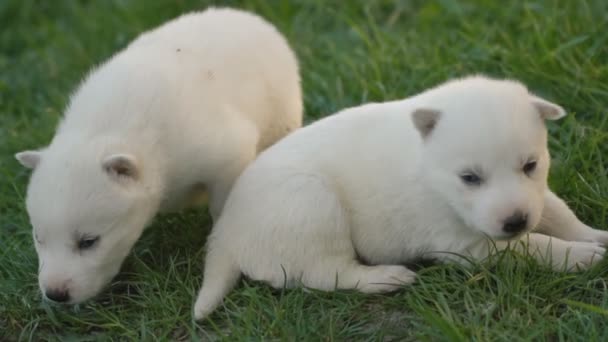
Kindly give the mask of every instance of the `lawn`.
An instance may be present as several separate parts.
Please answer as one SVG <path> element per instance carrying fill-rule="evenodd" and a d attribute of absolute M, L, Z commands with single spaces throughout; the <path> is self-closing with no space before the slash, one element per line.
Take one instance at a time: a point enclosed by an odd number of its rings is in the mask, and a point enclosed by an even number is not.
<path fill-rule="evenodd" d="M 580 274 L 555 273 L 517 255 L 503 253 L 490 262 L 464 267 L 433 265 L 420 268 L 417 283 L 391 295 L 366 295 L 350 292 L 325 293 L 301 289 L 278 291 L 258 283 L 244 280 L 211 317 L 198 325 L 191 320 L 191 307 L 202 279 L 203 248 L 211 221 L 203 209 L 158 217 L 137 244 L 119 275 L 102 295 L 86 303 L 66 308 L 42 302 L 37 283 L 37 262 L 24 203 L 25 190 L 29 175 L 13 158 L 14 152 L 48 144 L 70 94 L 87 70 L 127 44 L 136 35 L 184 12 L 207 7 L 207 1 L 181 0 L 137 1 L 132 0 L 70 1 L 1 0 L 0 11 L 0 340 L 194 340 L 223 338 L 227 340 L 478 340 L 483 341 L 544 340 L 608 341 L 608 261 Z M 244 0 L 223 3 L 252 10 L 276 24 L 287 37 L 300 58 L 307 122 L 328 115 L 339 109 L 367 102 L 403 98 L 450 78 L 475 73 L 520 79 L 538 94 L 567 108 L 569 117 L 549 125 L 553 165 L 550 178 L 551 187 L 566 200 L 586 223 L 608 230 L 608 4 L 607 0 L 486 1 L 336 1 L 306 0 L 288 1 Z"/>

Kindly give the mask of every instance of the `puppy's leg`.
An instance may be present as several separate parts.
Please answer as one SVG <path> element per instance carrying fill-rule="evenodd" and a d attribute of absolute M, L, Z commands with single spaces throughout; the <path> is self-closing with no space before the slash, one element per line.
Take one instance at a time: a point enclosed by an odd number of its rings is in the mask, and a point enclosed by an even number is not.
<path fill-rule="evenodd" d="M 579 220 L 566 203 L 551 191 L 547 190 L 545 194 L 544 208 L 540 224 L 535 230 L 540 233 L 556 237 L 563 240 L 572 241 L 595 242 L 600 243 L 604 245 L 608 245 L 608 232 L 591 228 Z"/>
<path fill-rule="evenodd" d="M 292 286 L 298 282 L 305 287 L 328 291 L 339 289 L 356 289 L 366 293 L 394 291 L 404 284 L 408 284 L 414 281 L 415 273 L 402 266 L 394 265 L 364 266 L 356 261 L 356 252 L 351 239 L 350 213 L 332 182 L 319 175 L 302 173 L 287 177 L 280 186 L 272 188 L 269 192 L 273 202 L 270 208 L 282 208 L 279 212 L 273 213 L 273 220 L 266 223 L 266 227 L 278 227 L 271 230 L 273 235 L 265 237 L 267 248 L 263 249 L 265 254 L 271 253 L 274 257 L 264 260 L 263 255 L 258 255 L 257 265 L 250 264 L 243 272 L 252 278 L 266 281 L 275 287 Z M 263 269 L 258 265 L 267 265 Z"/>
<path fill-rule="evenodd" d="M 592 242 L 568 241 L 562 240 L 558 238 L 536 233 L 529 233 L 517 240 L 507 241 L 484 241 L 469 251 L 478 261 L 486 258 L 491 253 L 509 248 L 518 252 L 530 255 L 536 259 L 539 263 L 547 265 L 557 271 L 575 271 L 589 268 L 601 260 L 607 250 L 598 243 Z"/>
<path fill-rule="evenodd" d="M 397 290 L 404 285 L 413 283 L 415 279 L 415 273 L 404 266 L 398 265 L 387 265 L 367 266 L 360 264 L 354 260 L 324 260 L 326 261 L 315 265 L 310 269 L 306 270 L 301 280 L 303 285 L 310 288 L 314 288 L 326 291 L 332 291 L 336 289 L 355 289 L 364 293 L 377 293 L 388 292 Z"/>
<path fill-rule="evenodd" d="M 240 277 L 241 272 L 228 251 L 231 246 L 229 244 L 213 243 L 214 248 L 209 250 L 206 256 L 203 284 L 200 290 L 196 301 L 194 307 L 193 313 L 196 320 L 201 320 L 209 315 L 222 301 L 227 294 L 234 286 Z"/>

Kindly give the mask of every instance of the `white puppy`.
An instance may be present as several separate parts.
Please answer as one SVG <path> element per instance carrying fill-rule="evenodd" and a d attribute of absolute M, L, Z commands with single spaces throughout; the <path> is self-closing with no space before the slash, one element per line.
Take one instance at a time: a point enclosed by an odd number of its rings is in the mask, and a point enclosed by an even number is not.
<path fill-rule="evenodd" d="M 273 26 L 256 15 L 232 9 L 209 9 L 203 12 L 184 15 L 140 36 L 125 49 L 91 72 L 72 97 L 64 117 L 50 145 L 41 150 L 17 153 L 16 157 L 25 166 L 34 169 L 27 192 L 27 208 L 33 228 L 40 266 L 39 281 L 42 292 L 53 301 L 69 303 L 80 302 L 98 293 L 118 271 L 122 262 L 146 226 L 158 211 L 169 211 L 193 204 L 209 193 L 211 215 L 217 218 L 234 181 L 256 154 L 301 125 L 302 103 L 297 61 L 286 41 Z"/>
<path fill-rule="evenodd" d="M 608 242 L 608 232 L 593 229 L 580 222 L 564 203 L 546 187 L 550 160 L 544 120 L 554 120 L 566 115 L 562 108 L 530 94 L 524 86 L 515 82 L 473 77 L 450 82 L 405 100 L 378 104 L 370 104 L 346 110 L 295 132 L 265 152 L 242 173 L 227 201 L 225 208 L 209 238 L 203 285 L 194 308 L 194 316 L 199 320 L 214 310 L 242 273 L 255 280 L 264 281 L 275 287 L 300 285 L 321 290 L 354 289 L 368 293 L 391 291 L 414 281 L 415 274 L 400 264 L 417 257 L 433 257 L 441 261 L 462 261 L 456 254 L 484 260 L 495 248 L 504 249 L 514 238 L 522 241 L 511 245 L 558 269 L 571 270 L 577 266 L 586 267 L 601 259 L 606 250 L 599 245 Z M 535 228 L 537 233 L 523 234 Z"/>

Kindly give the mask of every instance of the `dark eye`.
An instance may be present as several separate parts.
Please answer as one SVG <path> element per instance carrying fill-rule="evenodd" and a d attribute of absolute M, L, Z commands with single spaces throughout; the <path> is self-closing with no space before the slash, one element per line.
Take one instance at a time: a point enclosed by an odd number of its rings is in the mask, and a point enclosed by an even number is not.
<path fill-rule="evenodd" d="M 472 172 L 467 172 L 460 175 L 461 180 L 467 185 L 472 186 L 476 186 L 481 185 L 482 181 L 481 177 L 476 174 Z"/>
<path fill-rule="evenodd" d="M 89 249 L 95 245 L 98 242 L 99 238 L 98 236 L 94 237 L 85 237 L 80 239 L 78 243 L 78 249 L 83 250 Z"/>
<path fill-rule="evenodd" d="M 524 174 L 525 172 L 528 176 L 530 174 L 536 169 L 537 163 L 536 161 L 530 161 L 526 163 L 523 168 Z"/>

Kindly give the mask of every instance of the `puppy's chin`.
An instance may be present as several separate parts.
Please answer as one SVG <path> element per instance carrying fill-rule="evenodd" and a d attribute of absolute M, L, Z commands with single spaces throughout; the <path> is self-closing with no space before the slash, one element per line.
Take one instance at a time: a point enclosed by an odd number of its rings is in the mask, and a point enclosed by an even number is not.
<path fill-rule="evenodd" d="M 62 304 L 75 305 L 83 303 L 94 299 L 110 286 L 113 276 L 108 279 L 98 279 L 93 282 L 81 283 L 80 286 L 74 286 L 70 288 L 71 297 L 70 300 Z"/>
<path fill-rule="evenodd" d="M 517 240 L 519 239 L 526 234 L 530 232 L 530 229 L 526 229 L 522 231 L 517 233 L 512 234 L 506 233 L 502 233 L 488 236 L 492 239 L 498 241 L 506 241 Z"/>
<path fill-rule="evenodd" d="M 518 233 L 520 234 L 510 235 L 506 235 L 492 236 L 491 238 L 496 241 L 507 241 L 516 240 L 524 234 L 525 233 Z"/>
<path fill-rule="evenodd" d="M 93 292 L 89 291 L 86 291 L 89 293 L 78 293 L 72 298 L 67 302 L 63 304 L 74 305 L 81 304 L 90 300 L 94 298 L 101 293 L 101 289 L 98 291 Z"/>
<path fill-rule="evenodd" d="M 507 233 L 500 230 L 496 230 L 491 232 L 482 229 L 476 228 L 472 229 L 477 232 L 477 234 L 481 233 L 483 235 L 487 238 L 496 241 L 506 241 L 517 240 L 521 238 L 526 234 L 530 233 L 531 229 L 527 228 L 520 232 L 516 233 Z"/>

